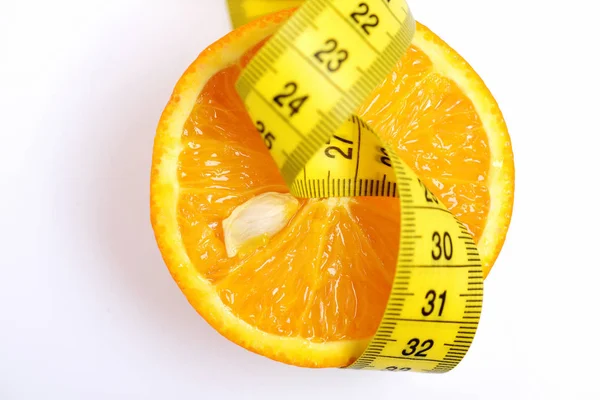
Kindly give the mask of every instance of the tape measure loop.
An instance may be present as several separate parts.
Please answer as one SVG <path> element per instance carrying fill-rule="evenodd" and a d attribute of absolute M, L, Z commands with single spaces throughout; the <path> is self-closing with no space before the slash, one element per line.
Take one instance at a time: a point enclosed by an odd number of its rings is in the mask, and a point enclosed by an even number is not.
<path fill-rule="evenodd" d="M 390 72 L 409 46 L 415 31 L 415 22 L 405 0 L 307 0 L 253 58 L 241 74 L 236 87 L 251 117 L 270 131 L 269 150 L 291 191 L 297 197 L 332 197 L 375 196 L 398 197 L 400 204 L 400 239 L 396 273 L 387 306 L 380 325 L 363 355 L 347 368 L 397 371 L 447 372 L 460 362 L 471 344 L 480 316 L 483 292 L 482 267 L 473 239 L 464 226 L 454 217 L 392 149 L 388 149 L 370 126 L 352 113 Z M 235 25 L 260 14 L 256 0 L 229 0 L 229 7 Z"/>

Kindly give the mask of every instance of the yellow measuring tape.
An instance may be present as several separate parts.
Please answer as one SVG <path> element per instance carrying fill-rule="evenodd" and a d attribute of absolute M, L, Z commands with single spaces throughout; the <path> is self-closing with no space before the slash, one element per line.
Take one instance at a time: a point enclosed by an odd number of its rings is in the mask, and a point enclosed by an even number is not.
<path fill-rule="evenodd" d="M 309 0 L 305 2 L 284 0 L 228 0 L 234 26 L 238 26 L 261 15 L 302 4 L 294 14 L 258 52 L 240 75 L 236 88 L 294 196 L 316 198 L 351 196 L 398 196 L 400 203 L 400 243 L 395 277 L 386 310 L 377 331 L 365 351 L 349 368 L 400 371 L 445 372 L 456 366 L 462 359 L 472 343 L 480 317 L 483 295 L 483 272 L 476 245 L 467 230 L 423 184 L 411 169 L 390 149 L 383 145 L 376 132 L 352 113 L 393 68 L 410 45 L 415 28 L 415 22 L 405 0 Z"/>

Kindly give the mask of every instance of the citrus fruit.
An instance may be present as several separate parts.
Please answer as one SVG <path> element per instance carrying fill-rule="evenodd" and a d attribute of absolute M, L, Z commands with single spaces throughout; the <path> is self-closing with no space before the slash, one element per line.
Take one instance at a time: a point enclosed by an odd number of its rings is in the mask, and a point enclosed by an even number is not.
<path fill-rule="evenodd" d="M 204 50 L 179 80 L 157 128 L 153 154 L 151 182 L 151 218 L 157 242 L 171 274 L 193 307 L 221 334 L 249 350 L 288 364 L 313 367 L 335 367 L 348 365 L 361 354 L 381 320 L 394 276 L 399 236 L 397 199 L 368 197 L 316 199 L 297 199 L 292 197 L 233 86 L 243 67 L 293 11 L 284 11 L 261 18 L 235 30 Z M 428 29 L 419 23 L 412 45 L 394 69 L 357 111 L 380 134 L 384 141 L 410 165 L 445 205 L 467 226 L 477 242 L 486 275 L 496 259 L 507 232 L 512 209 L 514 173 L 510 139 L 497 104 L 480 78 L 459 55 Z"/>

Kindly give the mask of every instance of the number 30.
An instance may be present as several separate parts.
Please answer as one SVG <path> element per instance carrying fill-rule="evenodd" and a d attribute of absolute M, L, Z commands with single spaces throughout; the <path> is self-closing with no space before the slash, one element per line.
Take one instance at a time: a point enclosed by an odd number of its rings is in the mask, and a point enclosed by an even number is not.
<path fill-rule="evenodd" d="M 446 260 L 451 260 L 453 255 L 453 250 L 452 239 L 449 233 L 445 231 L 442 236 L 439 232 L 435 231 L 432 236 L 433 244 L 434 246 L 431 253 L 434 260 L 440 260 L 443 255 Z"/>

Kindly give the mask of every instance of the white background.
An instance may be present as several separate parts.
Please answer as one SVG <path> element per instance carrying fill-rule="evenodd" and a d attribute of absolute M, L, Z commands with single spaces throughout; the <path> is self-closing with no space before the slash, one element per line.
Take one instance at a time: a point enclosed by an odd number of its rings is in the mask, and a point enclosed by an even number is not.
<path fill-rule="evenodd" d="M 468 59 L 485 80 L 501 106 L 513 138 L 517 176 L 514 216 L 505 247 L 486 284 L 484 313 L 475 342 L 465 360 L 451 374 L 434 375 L 298 369 L 250 353 L 221 337 L 189 306 L 168 273 L 155 244 L 148 216 L 149 174 L 154 131 L 161 112 L 178 77 L 199 52 L 230 29 L 224 2 L 209 0 L 39 0 L 0 1 L 0 399 L 247 399 L 352 399 L 364 396 L 373 399 L 494 399 L 600 399 L 597 370 L 600 357 L 597 323 L 599 314 L 600 224 L 598 209 L 599 62 L 597 55 L 600 34 L 592 1 L 514 0 L 411 0 L 412 12 Z"/>

